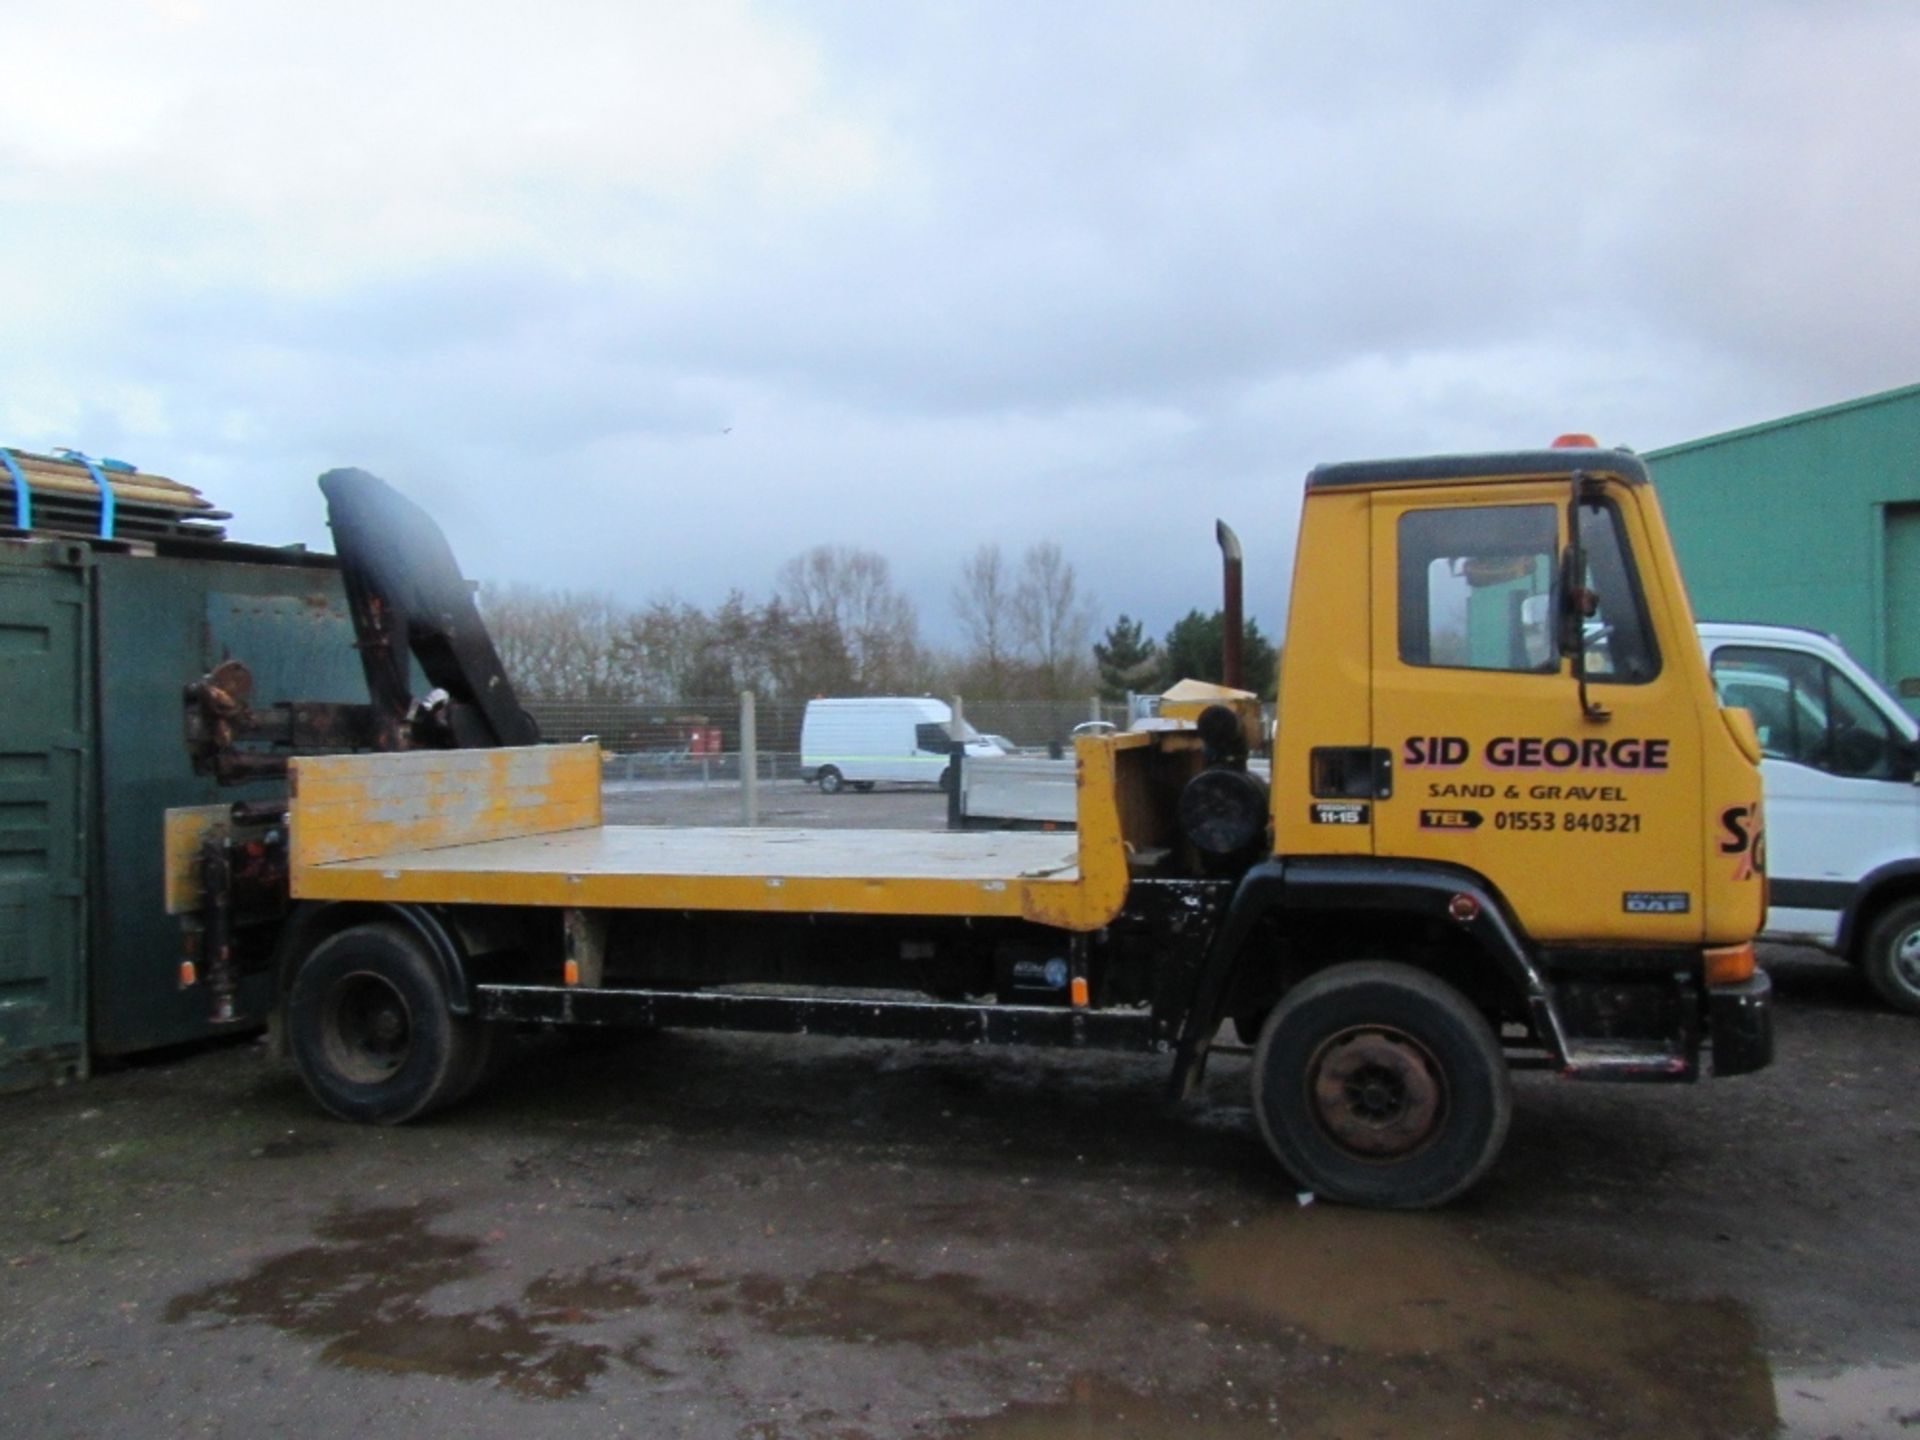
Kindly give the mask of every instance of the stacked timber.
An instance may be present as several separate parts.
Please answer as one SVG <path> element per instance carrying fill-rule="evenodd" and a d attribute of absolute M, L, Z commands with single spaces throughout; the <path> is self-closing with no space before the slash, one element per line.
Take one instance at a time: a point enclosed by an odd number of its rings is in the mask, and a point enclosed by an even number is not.
<path fill-rule="evenodd" d="M 94 460 L 66 450 L 52 456 L 0 447 L 0 532 L 57 533 L 124 541 L 183 539 L 222 540 L 226 531 L 215 522 L 230 518 L 230 512 L 217 510 L 197 489 L 165 477 L 144 473 L 120 460 Z M 101 491 L 102 481 L 111 492 L 111 505 Z"/>

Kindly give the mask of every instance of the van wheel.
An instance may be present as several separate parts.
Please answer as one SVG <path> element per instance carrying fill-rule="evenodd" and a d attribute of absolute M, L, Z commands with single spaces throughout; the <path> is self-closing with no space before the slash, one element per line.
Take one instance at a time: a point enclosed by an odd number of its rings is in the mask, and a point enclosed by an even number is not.
<path fill-rule="evenodd" d="M 951 793 L 955 783 L 955 773 L 954 768 L 950 763 L 940 774 L 938 782 L 939 789 L 943 793 Z"/>
<path fill-rule="evenodd" d="M 299 1076 L 320 1106 L 341 1119 L 396 1125 L 419 1117 L 466 1095 L 485 1074 L 494 1036 L 491 1028 L 476 1019 L 452 1015 L 438 966 L 410 933 L 389 924 L 365 924 L 344 930 L 319 944 L 299 967 L 287 997 L 286 1016 L 289 1047 Z"/>
<path fill-rule="evenodd" d="M 853 782 L 853 788 L 860 793 L 867 793 L 873 791 L 875 782 L 869 781 L 867 782 Z"/>
<path fill-rule="evenodd" d="M 1302 1184 L 1328 1199 L 1383 1208 L 1414 1209 L 1436 1206 L 1464 1192 L 1492 1165 L 1504 1141 L 1511 1115 L 1510 1080 L 1497 1039 L 1484 1017 L 1457 990 L 1425 973 L 1395 962 L 1356 962 L 1321 971 L 1292 990 L 1266 1019 L 1253 1063 L 1253 1108 L 1262 1135 L 1275 1157 Z"/>
<path fill-rule="evenodd" d="M 817 777 L 817 782 L 822 794 L 838 794 L 844 787 L 845 782 L 840 772 L 832 766 L 821 767 Z"/>
<path fill-rule="evenodd" d="M 1894 905 L 1877 921 L 1869 935 L 1861 959 L 1863 971 L 1874 991 L 1887 1005 L 1910 1014 L 1920 1014 L 1920 900 L 1909 900 Z"/>

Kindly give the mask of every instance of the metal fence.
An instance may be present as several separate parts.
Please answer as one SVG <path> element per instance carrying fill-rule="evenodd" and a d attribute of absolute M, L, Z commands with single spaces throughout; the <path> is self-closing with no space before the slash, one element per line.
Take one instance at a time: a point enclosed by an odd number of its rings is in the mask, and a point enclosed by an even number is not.
<path fill-rule="evenodd" d="M 545 740 L 559 742 L 596 737 L 609 756 L 636 757 L 636 763 L 670 767 L 737 754 L 740 747 L 740 703 L 737 695 L 658 704 L 558 699 L 526 702 Z M 1093 699 L 1050 701 L 997 700 L 960 697 L 963 717 L 976 731 L 1000 735 L 1022 748 L 1041 748 L 1068 741 L 1074 726 L 1089 719 L 1102 719 L 1124 728 L 1128 721 L 1128 705 Z M 798 757 L 805 701 L 761 701 L 756 704 L 757 747 L 762 755 Z"/>

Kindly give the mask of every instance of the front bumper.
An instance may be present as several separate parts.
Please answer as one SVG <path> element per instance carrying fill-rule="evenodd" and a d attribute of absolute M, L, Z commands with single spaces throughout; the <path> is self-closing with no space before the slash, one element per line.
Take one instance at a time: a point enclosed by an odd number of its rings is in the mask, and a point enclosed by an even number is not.
<path fill-rule="evenodd" d="M 1772 992 L 1770 978 L 1758 969 L 1748 981 L 1708 988 L 1708 1022 L 1712 1056 L 1712 1072 L 1716 1078 L 1755 1072 L 1770 1064 L 1773 1056 Z"/>

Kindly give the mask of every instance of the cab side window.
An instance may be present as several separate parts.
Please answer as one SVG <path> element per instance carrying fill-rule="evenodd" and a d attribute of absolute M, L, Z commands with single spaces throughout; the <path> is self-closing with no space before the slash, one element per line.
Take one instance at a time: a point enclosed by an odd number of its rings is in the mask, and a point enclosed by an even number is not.
<path fill-rule="evenodd" d="M 1580 538 L 1586 565 L 1585 586 L 1592 594 L 1595 609 L 1584 624 L 1585 671 L 1590 680 L 1643 684 L 1659 674 L 1659 659 L 1641 590 L 1621 528 L 1619 511 L 1610 500 L 1585 500 L 1579 508 Z"/>
<path fill-rule="evenodd" d="M 1552 593 L 1557 541 L 1556 509 L 1551 504 L 1438 508 L 1409 511 L 1398 519 L 1399 654 L 1404 663 L 1421 666 L 1550 673 L 1557 667 L 1547 600 Z"/>
<path fill-rule="evenodd" d="M 936 723 L 920 723 L 915 726 L 916 746 L 918 751 L 945 754 L 950 753 L 953 741 L 946 725 Z"/>
<path fill-rule="evenodd" d="M 1898 779 L 1899 738 L 1890 722 L 1853 682 L 1825 661 L 1813 655 L 1773 648 L 1728 646 L 1714 651 L 1711 670 L 1722 705 L 1747 708 L 1752 714 L 1764 754 L 1850 778 Z"/>

